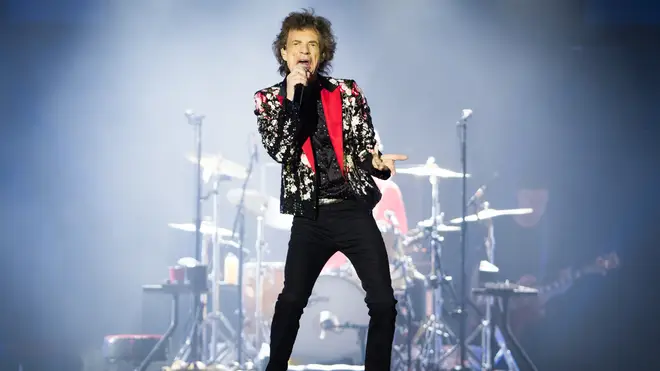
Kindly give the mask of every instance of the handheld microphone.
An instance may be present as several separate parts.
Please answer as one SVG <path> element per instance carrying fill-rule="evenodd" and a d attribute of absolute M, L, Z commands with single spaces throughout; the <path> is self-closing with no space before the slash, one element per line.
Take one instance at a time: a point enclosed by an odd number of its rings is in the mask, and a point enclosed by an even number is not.
<path fill-rule="evenodd" d="M 293 102 L 297 104 L 299 108 L 302 104 L 302 99 L 303 95 L 304 85 L 299 83 L 294 88 L 294 95 Z"/>
<path fill-rule="evenodd" d="M 299 105 L 297 106 L 301 108 L 302 102 L 304 88 L 304 85 L 300 83 L 295 85 L 294 90 L 294 95 L 293 102 Z M 306 67 L 306 74 L 309 75 L 309 71 Z"/>

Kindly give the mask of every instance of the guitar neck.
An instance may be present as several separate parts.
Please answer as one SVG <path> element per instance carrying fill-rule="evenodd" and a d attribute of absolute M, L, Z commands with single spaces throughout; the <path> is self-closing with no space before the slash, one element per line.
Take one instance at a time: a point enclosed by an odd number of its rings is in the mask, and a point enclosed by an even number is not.
<path fill-rule="evenodd" d="M 519 334 L 525 326 L 527 322 L 534 320 L 535 316 L 542 315 L 545 304 L 554 297 L 562 294 L 568 290 L 575 281 L 588 275 L 595 274 L 606 274 L 607 271 L 618 268 L 619 263 L 619 259 L 617 254 L 613 252 L 603 256 L 599 257 L 592 263 L 572 271 L 570 277 L 562 278 L 558 279 L 551 283 L 546 285 L 531 285 L 538 290 L 539 294 L 537 298 L 531 302 L 526 302 L 524 298 L 516 307 L 516 314 L 512 316 L 513 320 L 511 325 L 515 332 Z M 536 314 L 528 314 L 530 313 L 538 313 Z"/>
<path fill-rule="evenodd" d="M 574 270 L 571 275 L 569 280 L 561 280 L 561 279 L 553 281 L 552 283 L 535 287 L 539 291 L 539 296 L 544 303 L 566 291 L 570 287 L 572 283 L 589 274 L 589 269 L 585 267 L 578 270 Z"/>

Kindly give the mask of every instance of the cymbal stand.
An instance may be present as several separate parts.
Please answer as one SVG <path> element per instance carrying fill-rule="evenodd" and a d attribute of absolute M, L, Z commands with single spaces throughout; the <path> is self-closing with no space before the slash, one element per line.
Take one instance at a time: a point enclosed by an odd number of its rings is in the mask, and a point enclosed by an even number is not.
<path fill-rule="evenodd" d="M 229 179 L 225 176 L 220 174 L 215 174 L 212 179 L 213 183 L 213 189 L 210 193 L 212 196 L 212 214 L 215 229 L 210 241 L 211 245 L 212 263 L 212 271 L 210 275 L 211 285 L 211 310 L 213 311 L 209 317 L 211 325 L 211 334 L 209 339 L 207 335 L 205 344 L 208 344 L 208 355 L 209 363 L 213 363 L 219 358 L 218 347 L 221 338 L 227 336 L 220 331 L 223 327 L 229 332 L 229 336 L 236 331 L 231 325 L 231 323 L 221 311 L 220 306 L 221 299 L 220 294 L 220 282 L 224 281 L 223 263 L 224 251 L 222 240 L 218 232 L 220 228 L 219 207 L 219 182 Z M 235 345 L 233 339 L 224 338 L 222 342 L 232 346 Z"/>
<path fill-rule="evenodd" d="M 262 266 L 263 254 L 266 244 L 264 237 L 265 222 L 264 217 L 268 205 L 262 205 L 262 212 L 257 217 L 255 251 L 256 256 L 255 287 L 255 311 L 254 316 L 255 326 L 254 343 L 257 350 L 261 349 L 263 342 L 262 338 L 265 338 L 269 335 L 261 332 L 265 330 L 263 314 L 263 297 L 262 293 L 263 287 L 262 283 L 263 275 Z M 260 165 L 260 190 L 262 195 L 266 195 L 266 164 Z M 257 153 L 258 149 L 255 145 L 254 152 Z M 258 156 L 255 160 L 258 161 Z"/>
<path fill-rule="evenodd" d="M 431 185 L 432 193 L 432 206 L 431 210 L 432 230 L 432 235 L 430 236 L 431 258 L 431 275 L 429 279 L 432 289 L 432 315 L 437 322 L 441 327 L 437 330 L 449 329 L 442 321 L 442 313 L 443 303 L 442 286 L 439 281 L 439 277 L 443 277 L 443 273 L 440 270 L 440 261 L 442 250 L 442 241 L 437 235 L 437 226 L 439 217 L 441 217 L 441 208 L 438 189 L 438 181 L 437 177 L 430 177 L 429 181 Z M 433 363 L 437 365 L 439 353 L 443 350 L 443 337 L 447 335 L 443 333 L 438 337 L 438 331 L 432 331 L 433 355 Z"/>
<path fill-rule="evenodd" d="M 428 178 L 431 185 L 431 195 L 432 199 L 431 216 L 432 223 L 430 227 L 425 228 L 425 233 L 428 237 L 431 253 L 431 273 L 428 279 L 428 283 L 432 290 L 432 313 L 427 320 L 420 328 L 415 337 L 417 340 L 424 332 L 426 336 L 424 355 L 422 359 L 427 366 L 436 365 L 440 363 L 444 357 L 439 356 L 443 350 L 444 340 L 451 341 L 455 336 L 449 327 L 442 321 L 443 307 L 442 285 L 445 283 L 446 277 L 440 270 L 440 260 L 442 248 L 442 237 L 438 235 L 437 229 L 438 225 L 442 223 L 442 216 L 438 188 L 438 178 L 432 176 Z M 436 161 L 432 158 L 428 159 L 427 163 Z"/>
<path fill-rule="evenodd" d="M 400 348 L 394 347 L 393 354 L 392 369 L 399 369 L 403 367 L 405 361 L 405 370 L 412 371 L 412 347 L 414 336 L 412 329 L 413 320 L 416 316 L 413 305 L 413 299 L 410 294 L 410 288 L 413 282 L 409 274 L 409 270 L 411 261 L 410 257 L 406 256 L 402 248 L 402 241 L 403 237 L 399 228 L 399 224 L 395 217 L 389 217 L 392 226 L 387 230 L 391 230 L 394 235 L 394 241 L 393 273 L 400 270 L 404 283 L 404 300 L 400 303 L 405 311 L 406 321 L 406 331 L 404 331 L 406 336 L 405 345 L 406 352 L 404 356 Z"/>

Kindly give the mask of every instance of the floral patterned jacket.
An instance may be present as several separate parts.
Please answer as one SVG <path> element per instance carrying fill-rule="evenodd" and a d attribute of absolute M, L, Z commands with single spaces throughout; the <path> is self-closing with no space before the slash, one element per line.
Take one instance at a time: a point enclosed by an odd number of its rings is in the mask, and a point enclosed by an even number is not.
<path fill-rule="evenodd" d="M 277 162 L 282 164 L 280 202 L 280 213 L 315 218 L 318 205 L 316 190 L 315 162 L 309 135 L 304 133 L 297 106 L 286 100 L 286 81 L 277 84 L 261 90 L 254 95 L 258 129 L 264 146 L 269 155 Z M 331 78 L 318 76 L 322 86 L 321 99 L 329 133 L 340 167 L 357 199 L 365 203 L 367 213 L 376 205 L 381 198 L 381 194 L 372 176 L 387 180 L 390 175 L 389 170 L 381 171 L 374 168 L 371 163 L 372 155 L 376 143 L 369 106 L 363 92 L 353 80 Z"/>

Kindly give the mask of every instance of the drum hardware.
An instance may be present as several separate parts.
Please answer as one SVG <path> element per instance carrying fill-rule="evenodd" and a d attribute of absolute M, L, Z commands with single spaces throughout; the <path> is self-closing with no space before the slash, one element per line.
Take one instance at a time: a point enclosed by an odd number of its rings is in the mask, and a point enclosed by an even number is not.
<path fill-rule="evenodd" d="M 233 331 L 229 322 L 220 309 L 220 303 L 221 297 L 219 285 L 224 279 L 222 265 L 222 259 L 225 253 L 221 237 L 234 237 L 233 232 L 229 231 L 232 236 L 221 236 L 221 232 L 226 233 L 219 225 L 220 220 L 219 215 L 219 183 L 227 178 L 223 174 L 216 172 L 212 177 L 212 191 L 207 195 L 206 200 L 210 196 L 212 200 L 212 219 L 214 223 L 213 232 L 210 237 L 212 260 L 211 264 L 212 270 L 209 278 L 212 283 L 211 290 L 211 303 L 212 315 L 208 319 L 211 324 L 211 329 L 210 340 L 206 326 L 204 329 L 203 336 L 205 347 L 204 349 L 208 351 L 208 358 L 212 361 L 217 359 L 217 343 L 220 339 L 220 326 L 229 327 L 228 330 Z M 243 246 L 236 245 L 241 251 Z M 208 306 L 205 306 L 207 314 Z M 226 341 L 232 339 L 223 339 Z"/>
<path fill-rule="evenodd" d="M 269 226 L 276 229 L 285 230 L 290 230 L 293 221 L 293 217 L 289 215 L 284 215 L 280 213 L 279 200 L 273 197 L 266 196 L 266 171 L 268 167 L 274 167 L 269 163 L 264 163 L 260 165 L 260 191 L 249 189 L 232 189 L 227 194 L 227 198 L 231 204 L 237 205 L 241 197 L 245 209 L 256 216 L 257 224 L 257 235 L 255 240 L 256 262 L 254 295 L 255 299 L 255 306 L 253 315 L 254 327 L 254 344 L 257 349 L 263 349 L 265 344 L 265 340 L 268 336 L 269 325 L 264 316 L 263 303 L 264 291 L 262 286 L 264 275 L 263 256 L 267 251 L 267 245 L 264 235 L 265 226 Z M 258 153 L 255 144 L 254 153 Z"/>
<path fill-rule="evenodd" d="M 250 159 L 247 173 L 241 188 L 241 194 L 236 206 L 236 213 L 232 230 L 232 235 L 235 236 L 237 235 L 239 239 L 238 243 L 240 247 L 238 255 L 238 291 L 237 295 L 238 309 L 238 328 L 236 332 L 236 353 L 237 359 L 236 363 L 239 368 L 243 367 L 247 365 L 244 361 L 244 353 L 247 343 L 244 338 L 244 306 L 243 302 L 244 278 L 244 250 L 245 224 L 246 194 L 247 186 L 253 172 L 254 165 L 258 162 L 258 152 L 255 144 L 250 150 Z"/>
<path fill-rule="evenodd" d="M 412 330 L 413 320 L 418 314 L 413 306 L 413 299 L 411 295 L 412 279 L 408 271 L 412 263 L 408 257 L 403 254 L 402 245 L 402 237 L 398 227 L 398 223 L 395 218 L 391 218 L 395 236 L 395 250 L 401 255 L 394 261 L 394 271 L 401 269 L 405 284 L 403 292 L 404 294 L 405 324 L 408 330 L 403 332 L 406 336 L 405 341 L 405 358 L 400 350 L 393 347 L 394 353 L 392 363 L 394 369 L 397 369 L 397 366 L 404 365 L 406 370 L 412 370 L 412 359 L 413 339 L 414 335 Z"/>
<path fill-rule="evenodd" d="M 264 340 L 268 335 L 268 324 L 263 315 L 263 289 L 262 285 L 263 273 L 263 256 L 267 251 L 267 244 L 265 240 L 265 226 L 267 225 L 276 229 L 286 230 L 290 230 L 293 218 L 291 215 L 284 215 L 280 213 L 279 200 L 273 197 L 266 196 L 266 169 L 274 166 L 269 163 L 264 163 L 260 165 L 260 191 L 249 189 L 245 190 L 233 189 L 227 193 L 227 198 L 233 205 L 238 203 L 239 195 L 243 194 L 244 198 L 245 208 L 255 216 L 257 221 L 257 234 L 255 242 L 256 259 L 255 292 L 256 305 L 253 319 L 255 323 L 254 332 L 255 347 L 259 348 L 263 346 Z M 255 145 L 254 153 L 258 153 Z"/>
<path fill-rule="evenodd" d="M 319 316 L 320 320 L 320 326 L 322 330 L 319 337 L 324 340 L 327 331 L 339 331 L 345 329 L 368 329 L 368 325 L 363 325 L 355 324 L 347 322 L 340 324 L 338 317 L 329 311 L 325 310 L 326 311 L 321 311 Z"/>
<path fill-rule="evenodd" d="M 418 314 L 413 306 L 413 300 L 411 293 L 413 282 L 412 278 L 416 272 L 411 258 L 407 256 L 404 248 L 403 237 L 400 231 L 398 221 L 395 214 L 391 210 L 386 210 L 384 216 L 387 220 L 378 220 L 376 221 L 380 231 L 384 234 L 392 233 L 394 237 L 391 249 L 393 254 L 390 268 L 392 277 L 392 283 L 395 293 L 398 291 L 403 293 L 403 298 L 397 302 L 403 306 L 399 312 L 406 319 L 404 324 L 396 324 L 396 330 L 406 336 L 402 347 L 394 345 L 392 349 L 392 369 L 404 368 L 408 370 L 412 370 L 412 365 L 413 333 L 412 329 L 414 319 Z M 400 271 L 400 275 L 395 274 Z"/>
<path fill-rule="evenodd" d="M 263 294 L 262 283 L 262 271 L 261 267 L 262 261 L 262 256 L 266 247 L 266 242 L 264 238 L 264 219 L 263 215 L 259 214 L 257 216 L 257 226 L 256 231 L 257 235 L 255 241 L 256 263 L 257 267 L 255 285 L 255 311 L 254 316 L 255 326 L 254 343 L 257 348 L 261 348 L 263 343 L 261 334 L 263 323 L 262 312 L 263 314 L 262 305 Z M 265 195 L 266 189 L 265 180 L 266 166 L 260 166 L 260 189 Z M 261 210 L 266 210 L 268 206 L 267 204 L 262 204 Z M 258 150 L 255 145 L 254 150 L 256 154 Z"/>
<path fill-rule="evenodd" d="M 252 189 L 246 189 L 244 193 L 239 189 L 232 189 L 227 194 L 227 198 L 231 204 L 237 205 L 240 199 L 240 195 L 244 195 L 244 205 L 245 209 L 255 216 L 257 221 L 257 234 L 255 244 L 256 258 L 255 289 L 254 287 L 256 301 L 254 317 L 253 319 L 255 323 L 254 332 L 255 347 L 260 348 L 268 334 L 268 324 L 263 314 L 263 291 L 262 282 L 264 277 L 263 270 L 269 268 L 263 264 L 263 257 L 267 250 L 268 246 L 264 236 L 264 231 L 266 226 L 282 230 L 289 230 L 292 223 L 293 217 L 288 215 L 284 215 L 279 212 L 279 200 L 273 197 L 266 196 L 264 192 L 260 192 Z M 265 175 L 266 165 L 261 165 L 261 183 L 260 188 L 265 189 Z"/>
<path fill-rule="evenodd" d="M 339 332 L 345 329 L 358 330 L 358 336 L 361 353 L 364 355 L 366 351 L 366 340 L 368 329 L 368 325 L 356 324 L 350 322 L 340 323 L 338 317 L 329 311 L 325 310 L 320 312 L 319 317 L 319 323 L 321 330 L 319 337 L 321 340 L 325 339 L 326 331 L 330 331 Z"/>
<path fill-rule="evenodd" d="M 443 239 L 440 233 L 444 226 L 439 197 L 438 184 L 438 178 L 465 178 L 469 176 L 464 170 L 463 174 L 437 167 L 434 157 L 429 157 L 425 165 L 412 167 L 397 170 L 401 173 L 428 177 L 431 187 L 431 216 L 428 221 L 419 226 L 424 233 L 425 239 L 429 244 L 431 256 L 431 269 L 430 274 L 427 278 L 431 290 L 432 304 L 432 313 L 420 327 L 413 340 L 416 344 L 424 336 L 424 345 L 420 359 L 422 368 L 427 368 L 439 364 L 442 360 L 441 355 L 444 341 L 453 341 L 455 336 L 443 320 L 442 282 L 447 281 L 446 276 L 442 273 L 440 265 Z"/>
<path fill-rule="evenodd" d="M 432 200 L 431 217 L 427 220 L 420 222 L 417 230 L 410 231 L 404 244 L 408 246 L 423 238 L 428 243 L 431 256 L 431 265 L 429 274 L 427 278 L 427 283 L 431 289 L 432 303 L 432 313 L 420 327 L 413 339 L 413 343 L 417 344 L 423 336 L 424 340 L 420 363 L 424 369 L 440 363 L 443 358 L 439 358 L 443 348 L 443 341 L 453 341 L 455 336 L 443 320 L 442 316 L 445 311 L 442 299 L 442 286 L 451 287 L 451 277 L 444 275 L 440 266 L 441 252 L 444 239 L 440 234 L 444 232 L 451 232 L 456 231 L 456 226 L 448 226 L 443 223 L 443 216 L 438 195 L 438 178 L 466 178 L 471 176 L 464 171 L 460 173 L 438 167 L 434 157 L 429 157 L 425 164 L 399 169 L 398 173 L 428 177 L 431 185 L 431 196 Z"/>

